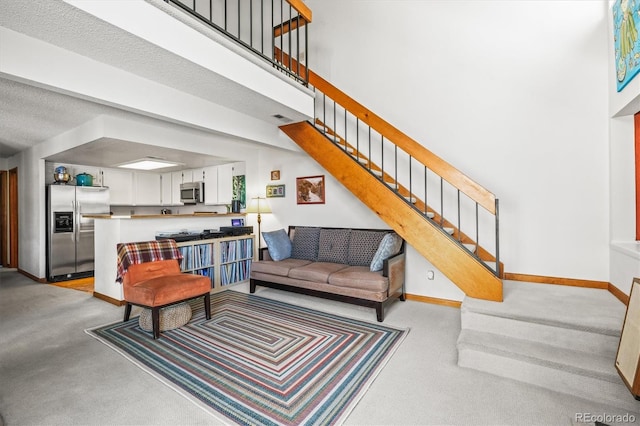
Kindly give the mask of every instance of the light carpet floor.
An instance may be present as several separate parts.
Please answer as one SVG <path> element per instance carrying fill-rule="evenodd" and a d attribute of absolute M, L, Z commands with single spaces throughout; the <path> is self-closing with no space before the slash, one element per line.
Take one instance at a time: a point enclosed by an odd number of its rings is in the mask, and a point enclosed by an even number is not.
<path fill-rule="evenodd" d="M 0 274 L 0 413 L 6 425 L 214 425 L 214 419 L 206 412 L 85 333 L 85 329 L 121 319 L 124 310 L 82 292 L 34 282 L 15 272 Z M 584 424 L 576 419 L 581 415 L 623 415 L 627 413 L 593 401 L 587 401 L 457 366 L 456 340 L 460 331 L 460 313 L 458 309 L 410 301 L 393 303 L 387 311 L 385 324 L 401 328 L 411 328 L 411 332 L 344 423 L 350 425 L 573 425 Z M 365 308 L 268 289 L 259 289 L 258 295 L 349 317 L 375 322 L 374 309 Z M 234 290 L 246 292 L 248 286 L 235 286 Z M 640 411 L 632 414 L 640 423 Z"/>

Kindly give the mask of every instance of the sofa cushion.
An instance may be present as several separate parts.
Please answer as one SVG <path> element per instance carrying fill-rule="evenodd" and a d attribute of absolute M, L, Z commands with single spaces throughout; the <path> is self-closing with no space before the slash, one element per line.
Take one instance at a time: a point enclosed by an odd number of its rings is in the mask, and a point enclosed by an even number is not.
<path fill-rule="evenodd" d="M 401 237 L 394 233 L 388 233 L 382 239 L 371 263 L 370 268 L 371 271 L 378 271 L 382 269 L 384 260 L 398 253 L 402 246 L 403 241 Z"/>
<path fill-rule="evenodd" d="M 319 240 L 318 261 L 323 262 L 348 264 L 348 252 L 350 236 L 350 229 L 321 229 Z"/>
<path fill-rule="evenodd" d="M 267 245 L 269 255 L 273 261 L 278 261 L 289 258 L 291 255 L 292 246 L 290 238 L 284 229 L 279 229 L 279 230 L 268 232 L 262 232 L 262 235 Z"/>
<path fill-rule="evenodd" d="M 251 265 L 251 272 L 258 272 L 282 276 L 288 276 L 289 272 L 292 268 L 300 267 L 311 263 L 311 261 L 300 259 L 289 258 L 279 261 L 253 261 Z"/>
<path fill-rule="evenodd" d="M 385 232 L 374 231 L 352 230 L 350 234 L 350 238 L 348 252 L 348 264 L 355 266 L 370 266 L 372 260 L 377 250 L 379 245 L 385 234 Z"/>
<path fill-rule="evenodd" d="M 326 283 L 330 275 L 335 272 L 348 267 L 346 264 L 323 262 L 314 262 L 307 265 L 291 269 L 289 272 L 289 278 L 297 279 L 307 281 Z"/>
<path fill-rule="evenodd" d="M 317 261 L 319 242 L 320 228 L 306 227 L 295 227 L 292 242 L 292 250 L 291 257 L 297 259 L 301 259 L 313 261 Z"/>
<path fill-rule="evenodd" d="M 343 287 L 355 288 L 374 292 L 385 291 L 388 289 L 388 278 L 384 277 L 381 271 L 371 272 L 369 266 L 351 266 L 340 270 L 330 275 L 328 282 L 332 285 Z"/>

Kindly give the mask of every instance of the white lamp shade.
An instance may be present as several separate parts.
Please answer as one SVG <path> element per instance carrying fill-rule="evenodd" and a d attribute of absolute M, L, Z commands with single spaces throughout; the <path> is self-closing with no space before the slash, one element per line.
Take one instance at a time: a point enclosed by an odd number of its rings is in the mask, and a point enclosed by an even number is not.
<path fill-rule="evenodd" d="M 264 197 L 255 197 L 251 199 L 249 204 L 246 210 L 246 213 L 256 213 L 260 214 L 269 213 L 273 213 L 266 198 Z"/>

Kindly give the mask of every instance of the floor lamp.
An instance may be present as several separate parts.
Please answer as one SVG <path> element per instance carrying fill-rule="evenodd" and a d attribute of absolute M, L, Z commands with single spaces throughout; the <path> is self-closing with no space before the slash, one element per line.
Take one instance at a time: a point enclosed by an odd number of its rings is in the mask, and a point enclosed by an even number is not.
<path fill-rule="evenodd" d="M 259 259 L 261 256 L 261 214 L 272 213 L 271 209 L 266 198 L 258 196 L 251 199 L 249 204 L 246 210 L 246 213 L 257 213 L 258 233 L 258 251 Z"/>

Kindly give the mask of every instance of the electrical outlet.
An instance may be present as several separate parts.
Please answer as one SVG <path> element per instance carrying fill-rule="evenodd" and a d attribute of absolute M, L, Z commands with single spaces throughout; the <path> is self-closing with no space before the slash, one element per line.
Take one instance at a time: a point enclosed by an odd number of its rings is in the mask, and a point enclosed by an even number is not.
<path fill-rule="evenodd" d="M 427 279 L 430 280 L 434 280 L 435 276 L 435 274 L 433 270 L 428 270 L 427 273 Z"/>

